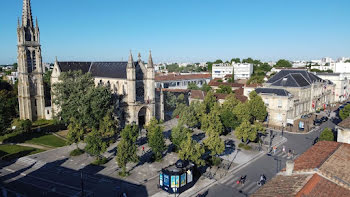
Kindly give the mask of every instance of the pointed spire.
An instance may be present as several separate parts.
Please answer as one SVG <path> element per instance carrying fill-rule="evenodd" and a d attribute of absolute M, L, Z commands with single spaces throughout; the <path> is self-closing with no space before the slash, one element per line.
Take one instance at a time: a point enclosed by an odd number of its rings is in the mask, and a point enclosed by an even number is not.
<path fill-rule="evenodd" d="M 55 58 L 55 63 L 58 63 L 58 60 L 56 55 Z"/>
<path fill-rule="evenodd" d="M 152 68 L 153 66 L 153 61 L 152 57 L 151 50 L 149 52 L 149 56 L 148 63 L 147 67 Z"/>
<path fill-rule="evenodd" d="M 37 16 L 35 20 L 36 22 L 36 26 L 34 27 L 39 28 Z"/>
<path fill-rule="evenodd" d="M 32 18 L 31 7 L 30 0 L 23 0 L 23 4 L 22 17 L 22 25 L 25 27 L 29 27 L 27 26 L 33 27 L 33 22 Z"/>
<path fill-rule="evenodd" d="M 130 55 L 129 56 L 128 63 L 127 67 L 132 68 L 134 67 L 134 65 L 132 53 L 130 49 Z"/>
<path fill-rule="evenodd" d="M 141 55 L 139 51 L 138 56 L 138 61 L 141 61 Z"/>

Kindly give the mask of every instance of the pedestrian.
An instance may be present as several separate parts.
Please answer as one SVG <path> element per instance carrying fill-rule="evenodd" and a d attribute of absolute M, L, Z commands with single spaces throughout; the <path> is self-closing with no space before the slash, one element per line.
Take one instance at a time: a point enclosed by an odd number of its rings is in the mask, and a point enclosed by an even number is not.
<path fill-rule="evenodd" d="M 142 154 L 145 154 L 144 147 L 143 145 L 142 148 Z"/>
<path fill-rule="evenodd" d="M 291 149 L 289 149 L 288 153 L 288 157 L 292 156 L 291 155 Z"/>
<path fill-rule="evenodd" d="M 276 154 L 277 147 L 275 146 L 274 145 L 273 150 L 274 154 Z"/>
<path fill-rule="evenodd" d="M 282 149 L 283 153 L 285 153 L 286 149 L 285 151 L 285 147 L 284 144 Z"/>

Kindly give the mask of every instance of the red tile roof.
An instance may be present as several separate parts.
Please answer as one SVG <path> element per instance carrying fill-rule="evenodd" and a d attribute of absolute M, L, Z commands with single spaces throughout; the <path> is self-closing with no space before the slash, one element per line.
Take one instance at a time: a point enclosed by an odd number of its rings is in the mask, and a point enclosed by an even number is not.
<path fill-rule="evenodd" d="M 170 81 L 183 80 L 200 79 L 211 79 L 211 74 L 168 74 L 166 75 L 159 75 L 155 76 L 155 81 Z"/>
<path fill-rule="evenodd" d="M 288 176 L 283 172 L 280 173 L 265 185 L 258 190 L 253 196 L 288 196 L 311 197 L 321 197 L 350 196 L 350 144 L 345 144 L 336 142 L 324 141 L 320 141 L 304 153 L 294 161 L 294 167 L 292 176 Z"/>

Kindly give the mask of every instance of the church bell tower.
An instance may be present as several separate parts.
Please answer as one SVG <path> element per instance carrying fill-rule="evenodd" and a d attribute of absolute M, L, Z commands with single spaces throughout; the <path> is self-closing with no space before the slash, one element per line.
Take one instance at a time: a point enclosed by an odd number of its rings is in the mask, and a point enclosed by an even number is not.
<path fill-rule="evenodd" d="M 20 25 L 20 21 L 18 18 L 17 36 L 18 34 L 18 58 L 17 56 L 18 64 L 18 97 L 19 105 L 20 119 L 28 119 L 32 121 L 45 118 L 45 103 L 44 96 L 43 73 L 42 58 L 41 54 L 40 37 L 39 28 L 37 18 L 35 26 L 34 26 L 32 17 L 30 0 L 23 0 L 22 22 Z"/>

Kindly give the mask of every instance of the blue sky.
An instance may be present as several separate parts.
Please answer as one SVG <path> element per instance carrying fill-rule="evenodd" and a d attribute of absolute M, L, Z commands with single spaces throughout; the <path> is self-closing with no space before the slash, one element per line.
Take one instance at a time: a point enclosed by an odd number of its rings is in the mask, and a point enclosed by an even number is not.
<path fill-rule="evenodd" d="M 305 59 L 313 59 L 329 56 L 334 58 L 342 56 L 350 56 L 350 0 L 195 0 L 32 0 L 32 10 L 34 18 L 38 17 L 41 34 L 42 53 L 44 62 L 53 62 L 56 55 L 59 60 L 114 61 L 126 60 L 130 49 L 136 55 L 139 51 L 147 61 L 148 52 L 151 48 L 155 62 L 198 62 L 219 59 L 225 60 L 235 57 L 245 58 L 252 57 L 266 61 L 284 58 L 292 60 Z M 0 0 L 0 64 L 14 63 L 17 57 L 16 38 L 17 17 L 21 17 L 22 7 L 22 0 Z"/>

